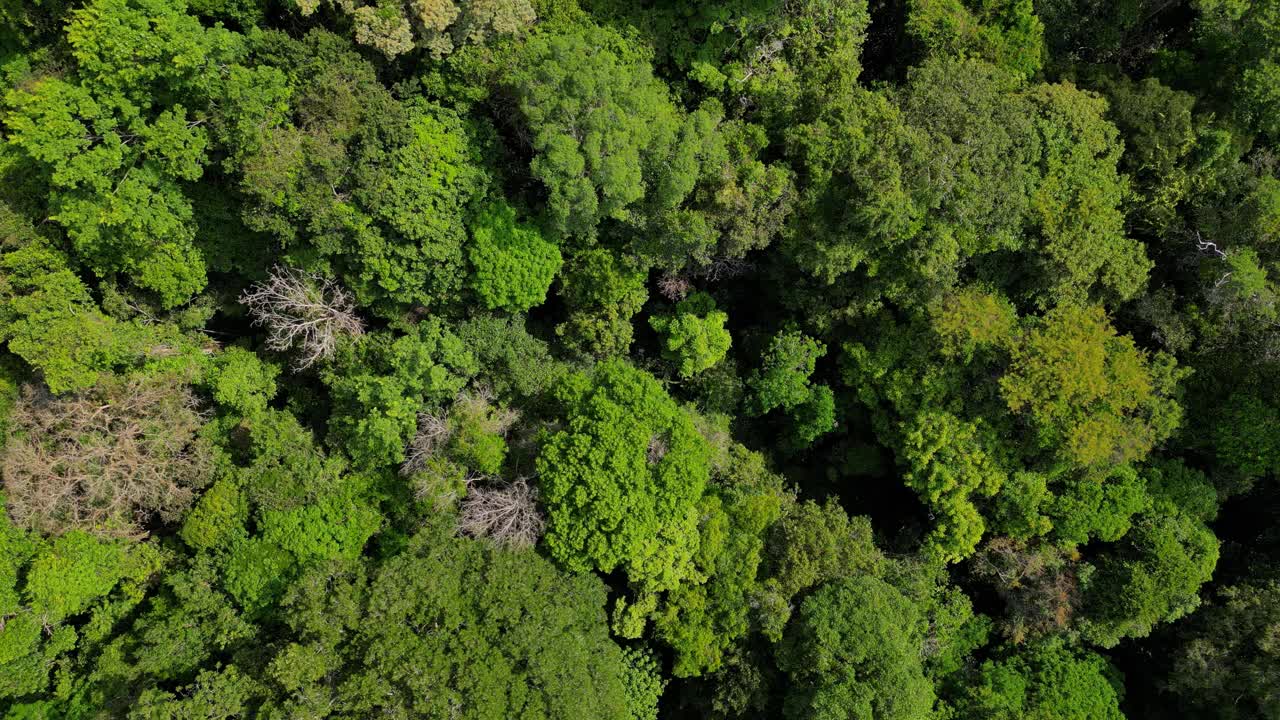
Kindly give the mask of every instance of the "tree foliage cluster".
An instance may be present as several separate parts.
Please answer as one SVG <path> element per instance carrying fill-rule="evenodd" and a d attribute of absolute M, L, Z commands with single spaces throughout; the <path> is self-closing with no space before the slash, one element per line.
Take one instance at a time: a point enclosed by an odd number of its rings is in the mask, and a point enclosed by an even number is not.
<path fill-rule="evenodd" d="M 0 0 L 0 718 L 266 718 L 958 720 L 1280 719 L 1280 20 L 1280 0 L 650 0 Z"/>

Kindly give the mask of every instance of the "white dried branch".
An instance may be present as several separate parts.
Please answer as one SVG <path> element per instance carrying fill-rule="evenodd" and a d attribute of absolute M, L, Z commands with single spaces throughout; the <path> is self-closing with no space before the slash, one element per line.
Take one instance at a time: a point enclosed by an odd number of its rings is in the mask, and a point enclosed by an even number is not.
<path fill-rule="evenodd" d="M 268 332 L 266 346 L 272 350 L 282 352 L 296 349 L 298 353 L 294 366 L 301 371 L 335 353 L 339 338 L 345 335 L 356 336 L 363 334 L 364 326 L 356 313 L 354 299 L 335 281 L 318 274 L 276 266 L 266 281 L 253 285 L 242 294 L 240 301 L 248 306 L 254 325 L 265 327 Z"/>
<path fill-rule="evenodd" d="M 458 532 L 478 538 L 483 537 L 501 545 L 513 548 L 528 548 L 536 544 L 541 536 L 544 526 L 544 520 L 537 507 L 537 490 L 521 477 L 504 487 L 496 487 L 480 482 L 470 482 L 468 492 L 461 505 L 458 522 Z"/>
<path fill-rule="evenodd" d="M 401 475 L 407 477 L 426 469 L 426 462 L 446 445 L 452 433 L 452 429 L 447 417 L 442 412 L 419 413 L 417 430 L 406 451 L 406 458 L 400 468 Z"/>
<path fill-rule="evenodd" d="M 1200 252 L 1213 255 L 1219 258 L 1226 258 L 1227 254 L 1218 247 L 1217 243 L 1204 239 L 1201 235 L 1199 231 L 1195 232 L 1197 248 Z"/>

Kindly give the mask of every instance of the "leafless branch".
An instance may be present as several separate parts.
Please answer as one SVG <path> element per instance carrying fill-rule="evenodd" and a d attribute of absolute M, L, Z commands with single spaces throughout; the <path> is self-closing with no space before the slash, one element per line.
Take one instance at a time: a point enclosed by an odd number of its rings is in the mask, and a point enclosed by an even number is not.
<path fill-rule="evenodd" d="M 647 450 L 647 460 L 649 464 L 657 464 L 664 458 L 669 449 L 665 438 L 661 434 L 656 434 L 650 438 Z"/>
<path fill-rule="evenodd" d="M 448 411 L 437 410 L 419 414 L 417 432 L 406 448 L 406 458 L 400 468 L 401 475 L 407 477 L 426 469 L 429 460 L 444 449 L 453 437 L 460 422 L 477 422 L 485 431 L 504 436 L 519 417 L 519 413 L 514 409 L 493 405 L 493 393 L 487 386 L 479 385 L 459 394 Z"/>
<path fill-rule="evenodd" d="M 714 259 L 706 266 L 697 270 L 696 274 L 702 276 L 707 280 L 714 282 L 719 280 L 732 278 L 743 274 L 752 268 L 752 264 L 742 258 L 726 257 L 720 257 Z"/>
<path fill-rule="evenodd" d="M 406 458 L 400 468 L 401 475 L 407 477 L 425 469 L 427 461 L 447 443 L 452 433 L 447 416 L 440 412 L 423 413 L 418 416 L 418 428 L 406 451 Z"/>
<path fill-rule="evenodd" d="M 1079 585 L 1073 562 L 1061 552 L 1047 545 L 1036 545 L 1005 538 L 995 538 L 987 543 L 973 559 L 973 569 L 976 576 L 990 579 L 1006 604 L 1005 618 L 1001 622 L 1002 631 L 1015 642 L 1061 631 L 1069 626 L 1081 602 Z"/>
<path fill-rule="evenodd" d="M 671 273 L 662 275 L 658 282 L 658 287 L 659 291 L 667 300 L 672 301 L 680 300 L 687 296 L 691 289 L 691 283 L 687 277 Z"/>
<path fill-rule="evenodd" d="M 1197 249 L 1202 253 L 1210 254 L 1220 258 L 1226 258 L 1227 254 L 1218 247 L 1217 243 L 1202 238 L 1200 232 L 1196 230 L 1195 239 L 1197 245 Z"/>

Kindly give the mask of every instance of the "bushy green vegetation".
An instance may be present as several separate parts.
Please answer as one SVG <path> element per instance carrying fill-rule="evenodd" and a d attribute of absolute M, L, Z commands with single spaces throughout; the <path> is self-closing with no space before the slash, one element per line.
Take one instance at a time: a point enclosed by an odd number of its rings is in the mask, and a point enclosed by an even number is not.
<path fill-rule="evenodd" d="M 1171 717 L 1280 720 L 1280 5 L 1280 0 L 48 0 L 0 0 L 0 718 L 387 718 L 571 720 L 1157 720 Z"/>

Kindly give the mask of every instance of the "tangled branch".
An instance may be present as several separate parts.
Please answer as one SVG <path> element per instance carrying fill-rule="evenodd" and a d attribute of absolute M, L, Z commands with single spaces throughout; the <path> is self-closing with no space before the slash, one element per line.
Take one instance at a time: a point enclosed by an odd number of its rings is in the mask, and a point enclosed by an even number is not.
<path fill-rule="evenodd" d="M 441 412 L 419 413 L 417 431 L 406 450 L 406 458 L 400 468 L 400 474 L 406 478 L 426 469 L 427 461 L 446 445 L 452 434 L 452 429 L 447 416 Z"/>
<path fill-rule="evenodd" d="M 682 275 L 671 273 L 666 273 L 658 280 L 658 287 L 659 291 L 667 300 L 672 301 L 680 300 L 687 296 L 691 290 L 692 286 L 688 278 Z"/>
<path fill-rule="evenodd" d="M 430 459 L 447 447 L 461 425 L 470 422 L 475 423 L 481 430 L 504 436 L 519 417 L 518 410 L 494 405 L 492 391 L 486 386 L 480 385 L 458 395 L 449 411 L 436 410 L 419 414 L 417 432 L 406 448 L 405 459 L 400 468 L 401 476 L 408 477 L 425 470 Z"/>

